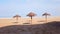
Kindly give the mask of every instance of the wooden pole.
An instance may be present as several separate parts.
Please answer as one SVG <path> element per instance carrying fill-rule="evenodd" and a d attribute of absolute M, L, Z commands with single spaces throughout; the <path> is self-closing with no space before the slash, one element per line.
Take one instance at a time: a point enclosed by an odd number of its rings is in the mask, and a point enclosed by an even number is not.
<path fill-rule="evenodd" d="M 31 17 L 31 26 L 32 24 L 32 15 Z"/>
<path fill-rule="evenodd" d="M 16 21 L 18 24 L 18 17 L 16 17 Z"/>
<path fill-rule="evenodd" d="M 47 15 L 45 16 L 46 22 L 47 24 Z"/>

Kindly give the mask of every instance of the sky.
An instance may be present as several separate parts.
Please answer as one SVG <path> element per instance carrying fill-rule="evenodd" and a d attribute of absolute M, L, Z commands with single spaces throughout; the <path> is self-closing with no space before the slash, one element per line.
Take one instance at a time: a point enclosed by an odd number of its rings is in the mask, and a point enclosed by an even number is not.
<path fill-rule="evenodd" d="M 37 14 L 37 17 L 42 16 L 42 14 L 46 12 L 51 14 L 51 16 L 60 16 L 60 0 L 0 0 L 0 18 L 3 17 L 1 18 L 6 17 L 12 17 L 17 14 L 23 17 L 28 17 L 26 16 L 29 12 L 33 12 Z"/>

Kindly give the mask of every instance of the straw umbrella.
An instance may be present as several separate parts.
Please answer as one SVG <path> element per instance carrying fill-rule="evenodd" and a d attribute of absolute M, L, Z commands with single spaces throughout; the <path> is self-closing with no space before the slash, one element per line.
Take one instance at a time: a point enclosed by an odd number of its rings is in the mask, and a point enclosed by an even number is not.
<path fill-rule="evenodd" d="M 47 13 L 45 13 L 41 16 L 45 16 L 46 24 L 47 22 L 47 17 L 51 15 Z"/>
<path fill-rule="evenodd" d="M 20 17 L 22 16 L 16 15 L 14 16 L 12 17 L 15 18 L 16 18 L 16 23 L 18 23 L 19 16 Z"/>
<path fill-rule="evenodd" d="M 31 25 L 32 23 L 32 17 L 36 16 L 36 14 L 32 12 L 30 12 L 27 16 L 31 17 Z"/>

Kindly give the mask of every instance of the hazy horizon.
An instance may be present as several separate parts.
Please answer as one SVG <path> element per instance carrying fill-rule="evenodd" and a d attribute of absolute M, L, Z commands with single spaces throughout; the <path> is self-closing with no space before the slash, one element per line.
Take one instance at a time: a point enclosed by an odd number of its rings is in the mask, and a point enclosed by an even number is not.
<path fill-rule="evenodd" d="M 60 7 L 60 0 L 0 0 L 0 18 L 3 17 L 11 17 L 17 14 L 18 14 L 23 17 L 27 17 L 26 16 L 29 12 L 33 12 L 37 14 L 38 17 L 42 15 L 43 13 L 47 12 L 51 14 L 53 16 L 60 16 L 60 9 L 59 11 Z"/>

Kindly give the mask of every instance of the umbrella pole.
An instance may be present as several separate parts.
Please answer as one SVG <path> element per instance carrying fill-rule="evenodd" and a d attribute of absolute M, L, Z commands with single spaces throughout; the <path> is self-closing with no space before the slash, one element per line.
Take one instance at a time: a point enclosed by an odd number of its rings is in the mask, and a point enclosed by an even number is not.
<path fill-rule="evenodd" d="M 47 15 L 45 16 L 46 22 L 47 24 Z"/>
<path fill-rule="evenodd" d="M 31 17 L 31 26 L 32 24 L 32 15 Z"/>
<path fill-rule="evenodd" d="M 17 16 L 16 21 L 18 24 L 18 18 Z"/>

